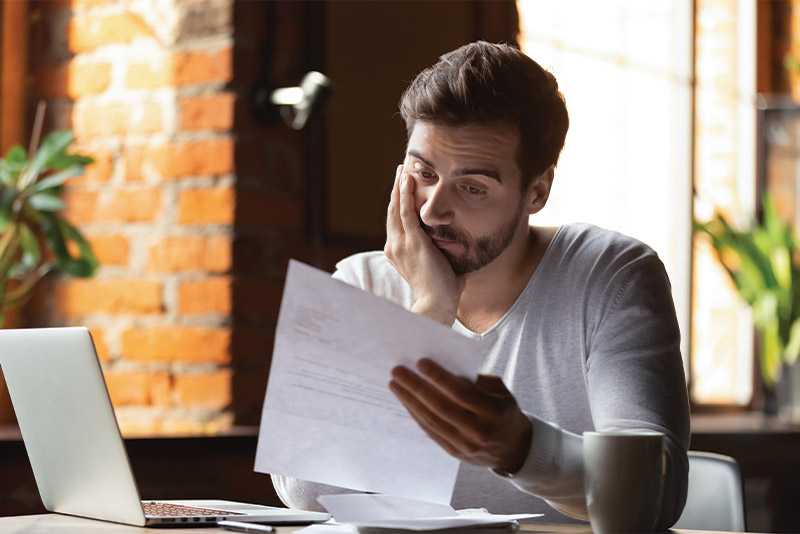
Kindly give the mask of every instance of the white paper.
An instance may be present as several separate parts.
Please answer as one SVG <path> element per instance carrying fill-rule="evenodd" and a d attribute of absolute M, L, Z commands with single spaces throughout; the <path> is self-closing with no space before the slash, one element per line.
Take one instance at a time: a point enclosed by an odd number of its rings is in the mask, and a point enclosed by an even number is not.
<path fill-rule="evenodd" d="M 359 490 L 390 494 L 445 504 L 450 502 L 459 462 L 447 454 L 420 429 L 388 388 L 391 368 L 401 364 L 413 368 L 420 358 L 428 356 L 453 373 L 475 380 L 482 358 L 481 344 L 426 318 L 410 312 L 391 302 L 334 279 L 327 273 L 292 260 L 289 266 L 275 339 L 275 344 L 259 436 L 255 470 Z"/>
<path fill-rule="evenodd" d="M 318 500 L 331 514 L 337 523 L 353 524 L 358 529 L 403 529 L 413 531 L 420 531 L 508 524 L 514 521 L 539 517 L 543 514 L 492 514 L 482 510 L 457 511 L 449 506 L 441 505 L 387 495 L 348 494 L 319 496 Z"/>
<path fill-rule="evenodd" d="M 343 494 L 339 495 L 325 495 L 318 497 L 318 501 L 333 517 L 338 523 L 350 523 L 380 521 L 410 519 L 420 519 L 456 516 L 458 512 L 449 505 L 434 503 L 390 495 L 368 494 Z"/>

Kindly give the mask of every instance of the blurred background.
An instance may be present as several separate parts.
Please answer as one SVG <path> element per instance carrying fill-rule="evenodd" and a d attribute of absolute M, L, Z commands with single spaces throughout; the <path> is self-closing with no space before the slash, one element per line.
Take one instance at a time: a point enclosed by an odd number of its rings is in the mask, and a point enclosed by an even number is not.
<path fill-rule="evenodd" d="M 45 101 L 44 132 L 69 129 L 76 137 L 69 150 L 94 157 L 95 162 L 64 185 L 64 215 L 90 242 L 101 266 L 90 279 L 50 275 L 38 284 L 29 303 L 7 310 L 4 327 L 87 325 L 92 332 L 123 433 L 135 447 L 183 448 L 169 437 L 190 439 L 194 450 L 245 447 L 259 421 L 287 259 L 296 258 L 330 271 L 344 255 L 383 246 L 385 212 L 395 167 L 404 155 L 405 131 L 396 109 L 399 96 L 414 75 L 449 50 L 476 39 L 515 44 L 558 78 L 572 121 L 548 206 L 531 223 L 591 222 L 642 239 L 657 251 L 668 269 L 681 328 L 688 385 L 694 414 L 763 413 L 766 405 L 751 316 L 707 241 L 692 238 L 692 219 L 710 217 L 714 208 L 742 224 L 757 217 L 764 192 L 771 191 L 785 220 L 796 226 L 800 141 L 800 59 L 800 0 L 327 1 L 185 0 L 2 0 L 0 22 L 0 155 L 16 144 L 29 147 L 38 104 Z M 768 469 L 759 463 L 749 486 L 752 521 L 766 529 L 788 528 L 776 502 L 797 489 L 797 483 L 775 482 L 775 472 L 798 473 L 797 454 Z M 271 103 L 274 89 L 299 86 L 311 70 L 328 77 L 303 124 L 290 124 L 297 111 Z M 783 422 L 777 431 L 759 418 L 748 433 L 786 440 L 798 434 L 796 424 Z M 13 427 L 13 412 L 0 386 L 0 421 Z M 246 458 L 232 470 L 249 474 Z M 743 431 L 723 425 L 722 437 Z"/>

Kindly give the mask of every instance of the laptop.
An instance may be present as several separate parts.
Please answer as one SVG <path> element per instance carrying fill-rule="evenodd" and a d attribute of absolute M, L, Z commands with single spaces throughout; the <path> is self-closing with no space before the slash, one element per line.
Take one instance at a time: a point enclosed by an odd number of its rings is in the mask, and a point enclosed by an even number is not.
<path fill-rule="evenodd" d="M 37 329 L 0 329 L 0 362 L 38 488 L 45 508 L 52 512 L 141 526 L 195 526 L 215 523 L 222 519 L 277 524 L 297 524 L 327 521 L 330 514 L 218 500 L 141 501 L 90 333 L 83 327 Z M 146 513 L 144 508 L 156 510 Z"/>

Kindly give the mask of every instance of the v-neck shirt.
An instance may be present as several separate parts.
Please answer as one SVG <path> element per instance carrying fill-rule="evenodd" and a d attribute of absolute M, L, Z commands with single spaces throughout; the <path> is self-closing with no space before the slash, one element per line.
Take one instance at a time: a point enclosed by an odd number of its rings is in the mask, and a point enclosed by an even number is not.
<path fill-rule="evenodd" d="M 522 469 L 512 477 L 501 476 L 491 470 L 461 463 L 452 501 L 454 508 L 483 507 L 494 513 L 545 513 L 545 521 L 572 521 L 555 510 L 569 511 L 572 516 L 585 514 L 581 432 L 599 430 L 650 429 L 666 434 L 666 473 L 659 525 L 666 529 L 679 517 L 685 500 L 688 472 L 689 414 L 678 327 L 668 279 L 662 263 L 650 247 L 632 238 L 587 224 L 572 224 L 559 227 L 525 288 L 504 315 L 485 332 L 476 334 L 457 321 L 452 329 L 480 341 L 485 352 L 481 372 L 499 374 L 534 427 L 530 451 Z M 354 255 L 338 263 L 334 277 L 388 299 L 410 310 L 414 303 L 413 291 L 381 251 Z M 288 505 L 302 508 L 315 505 L 310 501 L 319 492 L 332 492 L 332 488 L 274 476 L 277 491 Z"/>

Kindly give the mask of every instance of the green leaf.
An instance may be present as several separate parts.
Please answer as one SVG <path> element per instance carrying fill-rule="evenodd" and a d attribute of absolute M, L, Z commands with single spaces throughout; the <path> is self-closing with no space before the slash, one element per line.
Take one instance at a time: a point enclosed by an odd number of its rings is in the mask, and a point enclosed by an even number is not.
<path fill-rule="evenodd" d="M 84 168 L 80 166 L 74 166 L 46 177 L 31 184 L 26 190 L 32 194 L 34 194 L 51 189 L 59 187 L 65 183 L 67 179 L 73 176 L 79 176 L 84 173 Z"/>
<path fill-rule="evenodd" d="M 777 320 L 760 329 L 762 338 L 761 365 L 762 376 L 766 384 L 770 387 L 774 386 L 778 377 L 780 367 L 781 355 L 780 344 L 777 327 Z"/>
<path fill-rule="evenodd" d="M 8 187 L 14 187 L 16 182 L 12 175 L 11 170 L 8 163 L 4 159 L 0 159 L 0 185 Z"/>
<path fill-rule="evenodd" d="M 795 363 L 800 353 L 800 319 L 796 319 L 792 324 L 790 329 L 789 340 L 784 350 L 783 359 L 787 364 L 792 365 Z"/>
<path fill-rule="evenodd" d="M 51 133 L 44 139 L 36 153 L 33 157 L 30 165 L 27 171 L 37 177 L 42 172 L 50 167 L 53 160 L 57 161 L 60 156 L 64 155 L 64 152 L 74 138 L 74 134 L 70 131 L 56 131 Z"/>
<path fill-rule="evenodd" d="M 82 274 L 70 273 L 76 276 L 87 277 L 93 275 L 99 265 L 99 262 L 94 254 L 90 244 L 82 235 L 78 230 L 63 219 L 57 219 L 58 224 L 63 234 L 67 240 L 75 242 L 79 250 L 79 257 L 76 261 L 83 263 L 79 269 Z"/>
<path fill-rule="evenodd" d="M 50 213 L 44 213 L 42 216 L 43 226 L 50 246 L 56 255 L 57 264 L 60 270 L 73 276 L 86 277 L 93 275 L 98 265 L 98 262 L 89 244 L 75 228 L 65 221 Z M 80 254 L 78 258 L 71 257 L 66 245 L 67 240 L 74 241 L 78 246 Z"/>
<path fill-rule="evenodd" d="M 39 211 L 48 212 L 57 212 L 62 210 L 67 206 L 60 197 L 47 192 L 40 192 L 28 198 L 27 201 L 30 205 L 30 206 Z"/>
<path fill-rule="evenodd" d="M 64 170 L 74 166 L 80 166 L 84 167 L 95 162 L 95 160 L 91 157 L 78 154 L 65 154 L 67 153 L 54 156 L 49 163 L 49 168 L 57 170 Z"/>
<path fill-rule="evenodd" d="M 21 260 L 22 264 L 27 267 L 36 267 L 41 260 L 41 250 L 36 236 L 26 224 L 22 223 L 19 226 L 21 242 L 23 253 Z"/>
<path fill-rule="evenodd" d="M 0 233 L 5 232 L 13 218 L 13 206 L 14 202 L 17 197 L 17 191 L 12 188 L 2 188 L 0 191 Z"/>
<path fill-rule="evenodd" d="M 11 165 L 16 165 L 20 166 L 27 163 L 27 152 L 22 146 L 18 145 L 14 145 L 7 151 L 5 159 Z"/>

